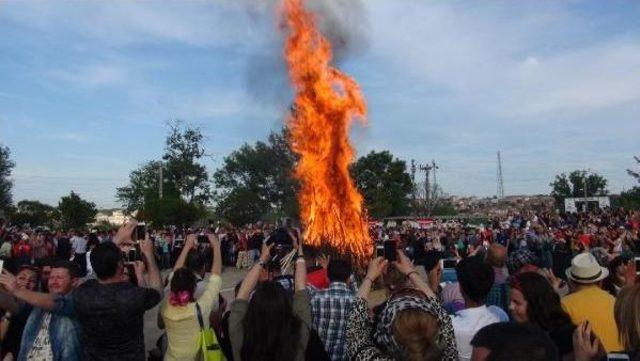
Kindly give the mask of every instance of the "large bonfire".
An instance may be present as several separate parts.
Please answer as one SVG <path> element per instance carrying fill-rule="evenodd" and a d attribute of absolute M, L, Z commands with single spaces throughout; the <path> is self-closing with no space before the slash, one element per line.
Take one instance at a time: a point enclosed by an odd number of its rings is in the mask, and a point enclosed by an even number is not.
<path fill-rule="evenodd" d="M 294 175 L 301 183 L 298 199 L 302 220 L 305 224 L 305 243 L 315 246 L 329 247 L 341 253 L 359 258 L 373 254 L 372 242 L 369 236 L 362 195 L 358 191 L 349 172 L 349 165 L 353 162 L 355 154 L 349 140 L 349 129 L 354 118 L 365 122 L 366 104 L 358 84 L 350 77 L 331 66 L 332 56 L 331 43 L 319 32 L 313 14 L 304 9 L 303 0 L 284 0 L 284 10 L 288 32 L 285 48 L 285 54 L 291 81 L 295 91 L 294 105 L 287 121 L 292 149 L 299 156 Z"/>

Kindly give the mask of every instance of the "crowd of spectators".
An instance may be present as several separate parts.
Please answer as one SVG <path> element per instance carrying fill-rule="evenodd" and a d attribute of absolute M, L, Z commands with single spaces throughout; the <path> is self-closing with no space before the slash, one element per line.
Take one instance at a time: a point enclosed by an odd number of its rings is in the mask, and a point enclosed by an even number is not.
<path fill-rule="evenodd" d="M 640 213 L 619 209 L 608 209 L 579 213 L 516 213 L 473 226 L 462 221 L 435 221 L 424 228 L 415 228 L 411 222 L 371 227 L 373 255 L 365 260 L 305 247 L 301 231 L 283 224 L 278 227 L 259 223 L 238 228 L 217 226 L 195 229 L 166 228 L 139 233 L 134 219 L 113 232 L 54 231 L 12 226 L 2 220 L 0 257 L 4 264 L 0 279 L 0 360 L 209 360 L 212 354 L 232 360 L 594 360 L 618 359 L 640 360 L 640 287 L 637 282 L 636 257 L 640 248 Z M 157 306 L 157 326 L 164 331 L 154 350 L 145 350 L 143 314 Z M 245 268 L 247 273 L 231 295 L 221 296 L 223 268 Z M 205 348 L 202 336 L 207 329 L 212 329 L 216 340 Z M 387 244 L 394 245 L 389 255 Z"/>

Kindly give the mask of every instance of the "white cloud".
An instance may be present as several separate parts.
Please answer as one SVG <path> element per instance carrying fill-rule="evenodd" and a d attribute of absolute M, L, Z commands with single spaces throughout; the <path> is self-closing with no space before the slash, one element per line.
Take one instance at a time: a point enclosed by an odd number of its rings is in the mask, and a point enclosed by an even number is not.
<path fill-rule="evenodd" d="M 50 77 L 57 80 L 61 80 L 84 90 L 121 84 L 127 79 L 127 71 L 124 67 L 108 64 L 93 64 L 89 65 L 80 65 L 73 69 L 60 69 L 49 72 Z"/>
<path fill-rule="evenodd" d="M 83 133 L 68 131 L 70 132 L 51 132 L 41 133 L 39 137 L 45 139 L 67 142 L 86 143 L 90 140 L 89 136 Z"/>
<path fill-rule="evenodd" d="M 374 26 L 373 47 L 376 56 L 386 59 L 397 67 L 414 75 L 417 81 L 443 87 L 462 104 L 475 107 L 488 115 L 520 118 L 555 112 L 573 112 L 577 114 L 640 99 L 640 44 L 637 37 L 608 37 L 593 40 L 585 44 L 578 39 L 567 45 L 561 40 L 572 35 L 566 30 L 572 27 L 584 27 L 588 20 L 571 14 L 557 4 L 515 7 L 508 4 L 501 6 L 482 6 L 465 2 L 467 11 L 462 11 L 461 2 L 419 2 L 399 2 L 374 2 L 372 8 Z M 512 19 L 505 19 L 505 13 L 510 12 Z"/>
<path fill-rule="evenodd" d="M 174 41 L 196 46 L 227 45 L 249 40 L 256 20 L 243 15 L 249 15 L 243 5 L 230 1 L 161 1 L 157 2 L 109 1 L 91 1 L 85 0 L 65 3 L 42 1 L 4 4 L 4 15 L 38 29 L 59 34 L 71 33 L 96 40 L 112 46 L 126 46 L 149 42 Z M 254 8 L 262 13 L 263 9 Z"/>

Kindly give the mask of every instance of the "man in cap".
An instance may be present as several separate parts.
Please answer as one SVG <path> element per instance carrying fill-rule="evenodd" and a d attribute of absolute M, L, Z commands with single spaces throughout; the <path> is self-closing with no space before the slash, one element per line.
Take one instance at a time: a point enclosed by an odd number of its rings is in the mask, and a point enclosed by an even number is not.
<path fill-rule="evenodd" d="M 562 305 L 570 316 L 574 324 L 578 325 L 584 322 L 588 322 L 596 336 L 600 339 L 605 350 L 611 352 L 622 350 L 623 346 L 619 343 L 619 333 L 614 318 L 614 310 L 615 298 L 601 288 L 601 283 L 608 275 L 608 270 L 600 266 L 594 256 L 589 253 L 581 253 L 573 258 L 570 266 L 565 272 L 573 287 L 573 292 L 561 299 Z"/>

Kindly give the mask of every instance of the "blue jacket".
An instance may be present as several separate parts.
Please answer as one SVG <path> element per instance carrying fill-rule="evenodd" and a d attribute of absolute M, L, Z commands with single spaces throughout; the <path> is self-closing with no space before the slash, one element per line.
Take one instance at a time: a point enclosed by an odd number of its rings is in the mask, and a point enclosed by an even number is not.
<path fill-rule="evenodd" d="M 75 318 L 56 313 L 52 313 L 49 328 L 49 335 L 54 361 L 67 361 L 82 360 L 83 356 L 83 351 L 81 342 L 82 332 L 81 326 L 77 319 Z M 39 308 L 34 308 L 29 317 L 23 332 L 20 349 L 18 356 L 18 361 L 26 361 L 29 352 L 36 338 L 41 326 L 43 318 L 47 312 Z"/>

